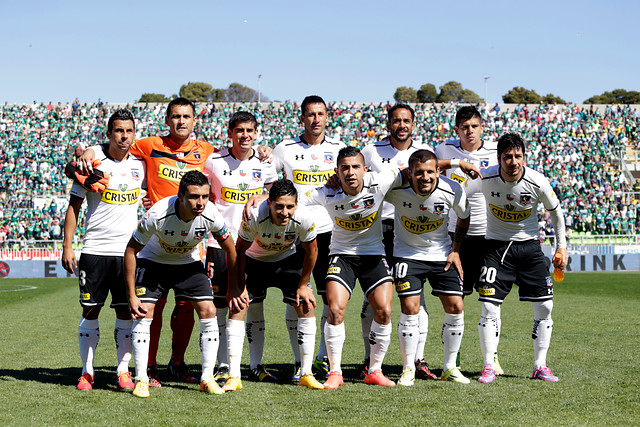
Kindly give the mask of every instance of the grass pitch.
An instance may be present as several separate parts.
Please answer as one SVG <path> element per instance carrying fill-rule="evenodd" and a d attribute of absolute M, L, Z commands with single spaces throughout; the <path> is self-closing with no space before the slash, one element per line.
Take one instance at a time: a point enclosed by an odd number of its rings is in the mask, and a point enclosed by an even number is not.
<path fill-rule="evenodd" d="M 77 340 L 77 326 L 80 316 L 77 281 L 70 279 L 0 279 L 0 341 L 2 348 L 0 362 L 0 424 L 5 425 L 266 425 L 349 425 L 498 424 L 509 425 L 598 424 L 637 424 L 640 417 L 638 355 L 638 330 L 640 315 L 640 273 L 568 273 L 565 282 L 555 286 L 554 329 L 548 363 L 561 382 L 555 384 L 530 380 L 533 358 L 531 332 L 533 313 L 530 303 L 519 302 L 514 291 L 504 302 L 502 312 L 503 325 L 499 353 L 506 374 L 487 386 L 474 381 L 482 367 L 477 330 L 479 306 L 476 294 L 466 300 L 465 315 L 466 327 L 462 350 L 462 371 L 474 380 L 468 386 L 439 381 L 420 381 L 410 388 L 367 386 L 357 378 L 363 355 L 359 316 L 362 293 L 357 291 L 348 306 L 346 319 L 347 337 L 343 357 L 346 385 L 337 390 L 312 390 L 288 384 L 261 384 L 244 381 L 244 390 L 213 397 L 197 391 L 197 386 L 165 381 L 161 389 L 151 390 L 151 399 L 137 399 L 115 388 L 115 348 L 112 336 L 114 312 L 106 307 L 100 317 L 101 341 L 96 354 L 96 381 L 93 392 L 82 392 L 75 389 L 81 369 Z M 284 308 L 279 290 L 270 290 L 265 306 L 267 334 L 264 362 L 275 375 L 284 381 L 291 376 L 292 355 L 284 322 Z M 425 358 L 438 375 L 442 367 L 442 347 L 440 336 L 443 314 L 439 300 L 429 295 L 430 330 Z M 385 360 L 384 372 L 396 381 L 401 371 L 401 359 L 396 331 L 399 305 L 397 299 L 394 303 L 392 344 Z M 158 361 L 167 362 L 171 353 L 168 315 L 172 308 L 168 303 Z M 195 369 L 201 360 L 195 333 L 186 359 Z M 243 362 L 249 363 L 247 343 Z"/>

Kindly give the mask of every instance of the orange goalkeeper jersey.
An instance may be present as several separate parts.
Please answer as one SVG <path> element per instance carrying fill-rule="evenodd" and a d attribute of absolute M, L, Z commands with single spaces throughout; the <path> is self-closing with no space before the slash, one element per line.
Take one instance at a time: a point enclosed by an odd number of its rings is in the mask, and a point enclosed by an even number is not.
<path fill-rule="evenodd" d="M 133 155 L 143 158 L 146 163 L 146 176 L 149 198 L 153 204 L 166 197 L 177 195 L 180 179 L 187 172 L 191 170 L 202 171 L 209 155 L 216 151 L 212 145 L 206 142 L 191 139 L 183 145 L 176 144 L 168 135 L 160 137 L 149 137 L 138 140 L 131 146 L 130 151 Z"/>

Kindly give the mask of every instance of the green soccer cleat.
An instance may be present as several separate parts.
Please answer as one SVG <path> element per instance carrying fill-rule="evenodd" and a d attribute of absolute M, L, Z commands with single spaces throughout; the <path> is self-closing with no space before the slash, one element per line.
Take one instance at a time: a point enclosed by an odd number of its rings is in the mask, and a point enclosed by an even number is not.
<path fill-rule="evenodd" d="M 441 379 L 445 381 L 449 381 L 462 384 L 470 384 L 470 380 L 463 375 L 457 367 L 453 367 L 455 368 L 450 369 L 443 373 Z"/>

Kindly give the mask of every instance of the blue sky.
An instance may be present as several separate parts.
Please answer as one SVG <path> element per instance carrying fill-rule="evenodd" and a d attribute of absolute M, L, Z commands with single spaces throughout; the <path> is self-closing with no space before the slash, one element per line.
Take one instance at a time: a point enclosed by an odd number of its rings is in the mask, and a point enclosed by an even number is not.
<path fill-rule="evenodd" d="M 260 73 L 262 92 L 272 100 L 302 100 L 307 94 L 318 94 L 331 101 L 390 101 L 397 86 L 420 87 L 423 83 L 443 84 L 453 79 L 484 97 L 484 76 L 488 76 L 488 102 L 501 102 L 501 96 L 515 86 L 523 86 L 542 94 L 552 93 L 574 103 L 612 89 L 640 90 L 640 2 L 634 1 L 460 1 L 456 2 L 406 1 L 328 1 L 322 2 L 280 1 L 138 1 L 122 2 L 1 0 L 0 50 L 3 54 L 0 84 L 0 102 L 18 103 L 70 101 L 77 97 L 82 101 L 133 102 L 144 92 L 175 94 L 182 83 L 202 81 L 224 89 L 234 81 L 256 89 Z"/>

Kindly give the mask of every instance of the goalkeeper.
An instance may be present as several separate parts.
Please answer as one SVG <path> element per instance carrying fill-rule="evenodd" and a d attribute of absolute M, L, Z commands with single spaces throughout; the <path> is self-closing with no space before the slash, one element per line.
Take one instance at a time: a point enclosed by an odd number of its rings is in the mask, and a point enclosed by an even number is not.
<path fill-rule="evenodd" d="M 112 298 L 111 307 L 116 310 L 115 335 L 118 362 L 116 382 L 119 389 L 132 390 L 134 386 L 128 367 L 131 356 L 131 333 L 132 321 L 128 309 L 123 272 L 123 257 L 126 246 L 137 224 L 137 211 L 145 173 L 145 163 L 128 152 L 135 138 L 134 116 L 127 110 L 116 110 L 109 120 L 107 133 L 109 144 L 95 146 L 96 158 L 101 163 L 95 162 L 92 174 L 84 175 L 78 172 L 74 162 L 68 165 L 65 171 L 74 181 L 70 193 L 70 199 L 65 219 L 62 262 L 63 267 L 71 273 L 78 270 L 82 311 L 78 333 L 80 353 L 83 365 L 82 374 L 76 387 L 80 390 L 92 390 L 94 381 L 93 361 L 100 335 L 98 316 L 109 292 Z M 82 252 L 78 263 L 72 246 L 74 233 L 79 221 L 80 207 L 86 197 L 87 203 L 85 230 Z"/>

